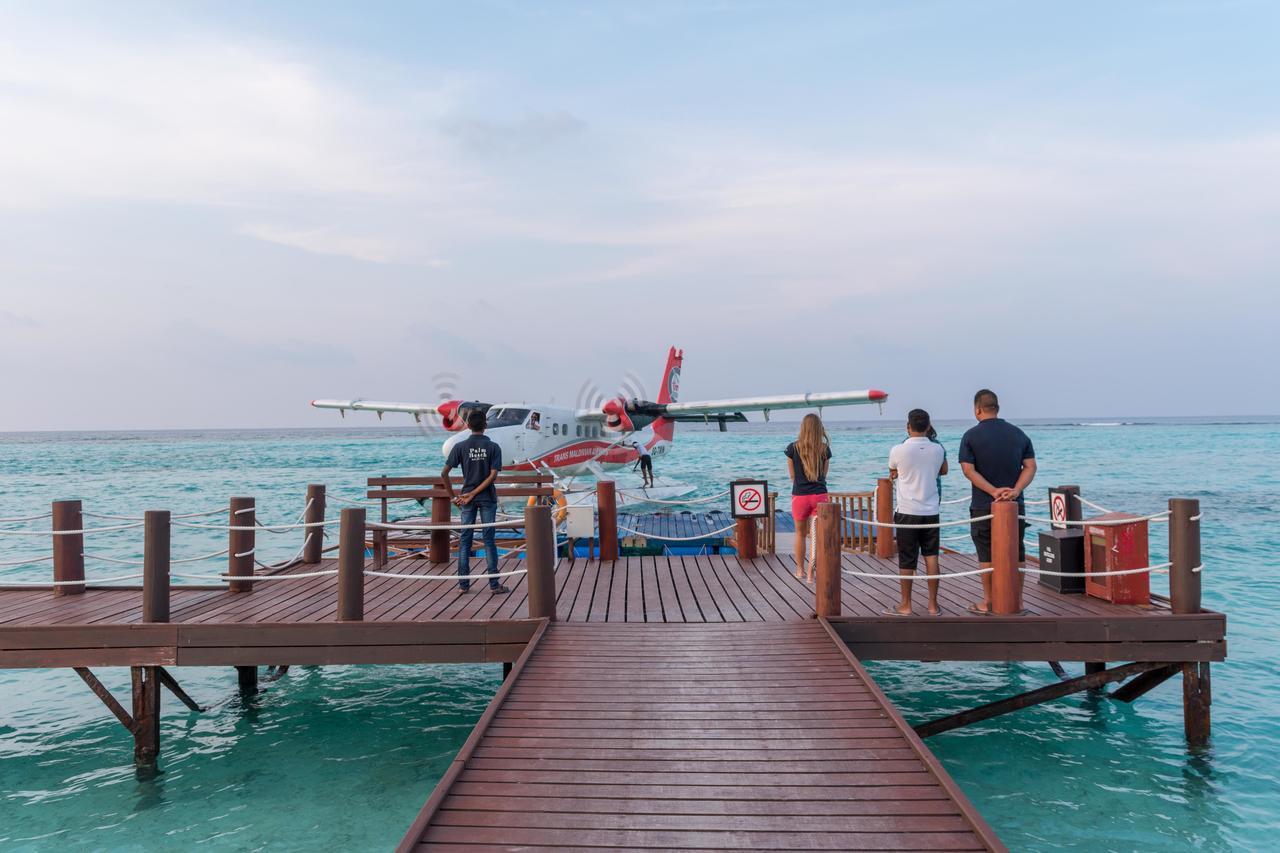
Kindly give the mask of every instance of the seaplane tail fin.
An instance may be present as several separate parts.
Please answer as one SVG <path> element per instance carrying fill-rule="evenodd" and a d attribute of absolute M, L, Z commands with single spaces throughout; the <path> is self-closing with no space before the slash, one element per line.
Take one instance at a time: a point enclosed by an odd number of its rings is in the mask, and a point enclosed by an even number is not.
<path fill-rule="evenodd" d="M 662 377 L 657 401 L 660 406 L 666 406 L 678 400 L 683 356 L 683 351 L 673 346 L 669 350 L 667 362 Z M 656 441 L 674 442 L 675 421 L 664 416 L 658 416 L 651 425 Z"/>

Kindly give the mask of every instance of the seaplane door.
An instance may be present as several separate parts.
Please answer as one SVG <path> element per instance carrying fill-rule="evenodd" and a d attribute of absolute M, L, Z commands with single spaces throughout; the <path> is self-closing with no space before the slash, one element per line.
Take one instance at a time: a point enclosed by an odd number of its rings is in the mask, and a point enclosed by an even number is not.
<path fill-rule="evenodd" d="M 518 459 L 528 459 L 536 456 L 542 428 L 540 412 L 536 410 L 532 410 L 524 422 L 524 429 L 516 432 L 516 450 Z"/>

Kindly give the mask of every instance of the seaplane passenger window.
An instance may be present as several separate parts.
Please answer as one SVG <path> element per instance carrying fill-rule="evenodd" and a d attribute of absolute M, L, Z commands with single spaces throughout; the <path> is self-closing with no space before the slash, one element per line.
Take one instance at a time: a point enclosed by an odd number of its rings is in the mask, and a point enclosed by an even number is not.
<path fill-rule="evenodd" d="M 552 431 L 553 435 L 559 435 L 559 424 L 553 422 Z"/>

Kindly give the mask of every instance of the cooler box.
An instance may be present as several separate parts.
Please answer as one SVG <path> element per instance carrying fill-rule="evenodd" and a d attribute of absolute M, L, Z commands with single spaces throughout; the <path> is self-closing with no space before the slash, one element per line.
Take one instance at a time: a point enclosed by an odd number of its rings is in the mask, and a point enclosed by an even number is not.
<path fill-rule="evenodd" d="M 1085 593 L 1085 562 L 1084 551 L 1085 533 L 1079 529 L 1042 531 L 1039 536 L 1040 567 L 1048 571 L 1070 573 L 1066 576 L 1040 574 L 1039 583 L 1060 593 L 1081 594 Z"/>
<path fill-rule="evenodd" d="M 1098 577 L 1091 577 L 1092 573 L 1118 571 L 1149 566 L 1148 525 L 1147 520 L 1136 520 L 1128 524 L 1102 526 L 1089 523 L 1085 525 L 1085 590 L 1087 594 L 1118 604 L 1150 605 L 1150 581 L 1149 572 Z M 1138 517 L 1124 513 L 1109 513 L 1086 520 L 1090 522 L 1124 520 Z"/>

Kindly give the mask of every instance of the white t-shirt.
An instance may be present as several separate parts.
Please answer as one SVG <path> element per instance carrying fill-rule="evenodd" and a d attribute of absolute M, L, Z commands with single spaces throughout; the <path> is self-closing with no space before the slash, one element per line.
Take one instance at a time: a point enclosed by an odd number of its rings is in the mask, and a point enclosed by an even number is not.
<path fill-rule="evenodd" d="M 889 469 L 897 471 L 898 501 L 897 511 L 904 514 L 927 516 L 938 515 L 940 511 L 940 498 L 937 484 L 938 476 L 945 459 L 945 448 L 925 437 L 909 437 L 905 442 L 892 448 L 889 458 Z"/>

